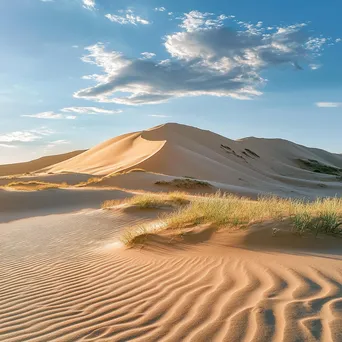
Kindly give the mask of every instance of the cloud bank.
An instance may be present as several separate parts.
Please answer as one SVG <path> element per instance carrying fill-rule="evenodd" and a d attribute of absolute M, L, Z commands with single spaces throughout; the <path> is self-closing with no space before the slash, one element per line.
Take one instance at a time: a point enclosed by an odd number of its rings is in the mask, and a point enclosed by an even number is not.
<path fill-rule="evenodd" d="M 86 48 L 87 54 L 82 58 L 83 62 L 92 64 L 102 69 L 103 73 L 83 77 L 96 82 L 94 86 L 75 92 L 74 97 L 105 103 L 114 103 L 130 105 L 156 104 L 180 97 L 205 95 L 243 99 L 251 99 L 262 94 L 261 90 L 267 81 L 261 76 L 265 70 L 277 67 L 287 70 L 301 70 L 307 67 L 315 70 L 313 62 L 321 53 L 325 45 L 335 44 L 330 38 L 310 36 L 305 23 L 285 26 L 265 27 L 261 21 L 255 24 L 238 21 L 233 16 L 217 15 L 193 11 L 180 18 L 179 31 L 164 37 L 164 46 L 170 57 L 165 60 L 157 61 L 146 58 L 131 59 L 116 51 L 109 51 L 102 42 Z M 111 17 L 122 24 L 131 23 L 137 25 L 125 16 L 121 19 Z"/>

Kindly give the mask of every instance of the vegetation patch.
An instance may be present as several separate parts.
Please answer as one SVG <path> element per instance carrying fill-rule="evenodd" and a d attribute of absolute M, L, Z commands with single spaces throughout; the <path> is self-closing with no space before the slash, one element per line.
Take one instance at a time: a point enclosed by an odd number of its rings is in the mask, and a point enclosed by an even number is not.
<path fill-rule="evenodd" d="M 5 186 L 16 190 L 24 190 L 28 191 L 37 190 L 44 190 L 61 188 L 65 188 L 69 186 L 66 182 L 60 183 L 52 183 L 37 181 L 29 181 L 25 182 L 11 182 Z"/>
<path fill-rule="evenodd" d="M 320 173 L 324 174 L 333 175 L 337 176 L 338 178 L 342 176 L 342 169 L 340 168 L 335 167 L 323 164 L 316 160 L 310 159 L 307 160 L 303 159 L 298 159 L 298 161 L 301 167 L 316 173 Z"/>
<path fill-rule="evenodd" d="M 166 194 L 154 194 L 148 193 L 139 195 L 129 198 L 122 200 L 110 200 L 106 201 L 102 204 L 102 208 L 105 209 L 111 208 L 121 204 L 126 204 L 136 206 L 141 209 L 157 208 L 168 207 L 176 207 L 188 204 L 190 203 L 187 194 L 180 192 L 171 192 Z"/>
<path fill-rule="evenodd" d="M 286 219 L 290 219 L 291 229 L 294 234 L 298 235 L 302 235 L 308 232 L 317 236 L 320 233 L 342 236 L 342 199 L 338 198 L 331 198 L 319 199 L 314 202 L 307 202 L 302 200 L 288 199 L 282 199 L 274 196 L 262 197 L 255 201 L 231 195 L 221 194 L 219 192 L 213 195 L 198 197 L 191 197 L 188 205 L 178 207 L 174 212 L 163 215 L 160 219 L 162 229 L 174 229 L 176 233 L 181 233 L 184 228 L 190 225 L 211 224 L 217 228 L 232 227 L 240 228 L 248 226 L 252 224 L 268 221 L 278 222 Z M 131 242 L 127 244 L 134 244 L 132 240 L 128 239 L 126 234 L 126 240 Z M 150 195 L 149 202 L 153 202 L 152 197 L 157 195 Z M 144 226 L 145 232 L 145 237 L 148 232 L 148 228 Z"/>
<path fill-rule="evenodd" d="M 83 182 L 77 184 L 76 187 L 82 187 L 94 184 L 96 184 L 102 181 L 103 180 L 103 176 L 102 178 L 100 177 L 92 177 L 91 179 L 90 177 L 87 181 Z"/>
<path fill-rule="evenodd" d="M 156 185 L 167 186 L 171 186 L 179 188 L 188 189 L 206 188 L 210 188 L 211 184 L 207 182 L 194 179 L 186 178 L 181 178 L 177 179 L 173 179 L 172 181 L 158 181 L 155 183 Z"/>
<path fill-rule="evenodd" d="M 257 158 L 260 158 L 260 156 L 256 153 L 251 150 L 246 148 L 245 151 L 251 155 Z"/>

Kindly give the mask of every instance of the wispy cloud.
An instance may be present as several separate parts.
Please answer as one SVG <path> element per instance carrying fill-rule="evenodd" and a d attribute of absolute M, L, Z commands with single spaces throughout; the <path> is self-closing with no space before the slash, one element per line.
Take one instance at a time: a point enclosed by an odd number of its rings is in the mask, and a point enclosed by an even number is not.
<path fill-rule="evenodd" d="M 126 25 L 129 24 L 137 26 L 138 24 L 147 25 L 151 23 L 146 19 L 143 19 L 143 18 L 139 16 L 134 14 L 135 13 L 131 10 L 121 10 L 117 12 L 121 14 L 106 14 L 105 17 L 109 19 L 111 21 L 122 25 Z"/>
<path fill-rule="evenodd" d="M 318 107 L 323 108 L 333 108 L 342 107 L 342 102 L 317 102 L 314 104 Z"/>
<path fill-rule="evenodd" d="M 156 56 L 156 54 L 154 53 L 148 52 L 144 52 L 140 54 L 143 56 L 143 59 L 150 59 Z"/>
<path fill-rule="evenodd" d="M 70 144 L 70 141 L 64 140 L 55 140 L 57 141 L 53 141 L 47 144 L 49 145 L 45 146 L 48 148 L 54 148 L 54 147 L 63 145 Z"/>
<path fill-rule="evenodd" d="M 279 67 L 285 72 L 292 69 L 301 70 L 314 65 L 326 45 L 335 44 L 332 39 L 320 36 L 315 38 L 305 23 L 274 27 L 265 27 L 261 21 L 254 24 L 239 21 L 233 16 L 222 15 L 216 16 L 211 13 L 192 11 L 180 17 L 179 31 L 164 37 L 164 45 L 169 58 L 160 61 L 144 58 L 131 59 L 116 51 L 110 51 L 102 42 L 86 48 L 87 54 L 82 58 L 83 62 L 95 65 L 102 69 L 103 74 L 87 76 L 98 83 L 94 86 L 80 90 L 73 95 L 77 98 L 81 98 L 103 103 L 115 103 L 129 105 L 137 105 L 161 103 L 177 97 L 207 95 L 240 99 L 252 99 L 263 94 L 262 89 L 268 81 L 263 76 L 264 70 Z M 112 20 L 125 24 L 136 22 L 123 16 Z M 120 96 L 125 92 L 128 96 Z"/>
<path fill-rule="evenodd" d="M 39 119 L 64 119 L 71 120 L 76 119 L 76 116 L 67 115 L 56 113 L 52 112 L 54 111 L 49 111 L 47 112 L 38 113 L 36 114 L 22 115 L 22 117 L 27 117 Z"/>
<path fill-rule="evenodd" d="M 87 114 L 92 115 L 101 114 L 110 115 L 122 113 L 122 110 L 111 110 L 95 107 L 67 107 L 69 108 L 64 108 L 60 111 L 67 113 Z"/>
<path fill-rule="evenodd" d="M 95 10 L 96 6 L 95 0 L 83 0 L 83 7 L 89 10 Z"/>
<path fill-rule="evenodd" d="M 152 117 L 165 118 L 170 117 L 172 116 L 161 114 L 151 114 L 147 116 Z"/>
<path fill-rule="evenodd" d="M 0 143 L 4 143 L 23 142 L 31 142 L 42 139 L 45 135 L 46 136 L 50 135 L 54 133 L 53 131 L 44 127 L 39 128 L 31 130 L 20 131 L 16 131 L 0 135 Z"/>
<path fill-rule="evenodd" d="M 163 12 L 166 11 L 166 8 L 164 7 L 158 7 L 154 8 L 154 12 L 155 11 Z"/>

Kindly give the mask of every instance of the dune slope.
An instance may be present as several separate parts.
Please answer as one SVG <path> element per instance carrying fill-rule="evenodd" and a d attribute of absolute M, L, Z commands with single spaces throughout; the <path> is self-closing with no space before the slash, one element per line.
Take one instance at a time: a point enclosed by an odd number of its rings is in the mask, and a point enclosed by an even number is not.
<path fill-rule="evenodd" d="M 120 171 L 125 171 L 135 168 L 142 168 L 148 171 L 181 177 L 187 176 L 228 185 L 242 189 L 248 188 L 260 192 L 272 192 L 276 190 L 281 194 L 288 195 L 292 192 L 307 195 L 321 193 L 323 187 L 326 195 L 333 196 L 337 193 L 342 192 L 342 156 L 317 149 L 309 148 L 285 140 L 274 139 L 247 138 L 235 141 L 211 132 L 184 125 L 169 123 L 144 131 L 123 135 L 105 142 L 75 157 L 42 170 L 48 172 L 61 172 L 65 171 L 101 175 L 106 175 Z M 333 168 L 327 173 L 323 171 L 313 172 L 315 168 L 329 167 Z M 336 174 L 329 172 L 336 169 Z M 306 166 L 303 161 L 311 165 Z"/>
<path fill-rule="evenodd" d="M 84 150 L 75 151 L 63 154 L 48 156 L 27 162 L 19 163 L 12 164 L 0 165 L 0 177 L 3 176 L 16 175 L 28 173 L 33 172 L 46 167 L 50 166 L 68 159 L 72 158 L 77 155 L 84 152 Z"/>

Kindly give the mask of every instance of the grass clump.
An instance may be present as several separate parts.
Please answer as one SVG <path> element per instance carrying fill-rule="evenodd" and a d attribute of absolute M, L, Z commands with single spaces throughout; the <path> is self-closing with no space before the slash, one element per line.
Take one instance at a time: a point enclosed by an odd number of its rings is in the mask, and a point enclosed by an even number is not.
<path fill-rule="evenodd" d="M 149 232 L 146 226 L 142 225 L 135 228 L 127 230 L 120 236 L 120 240 L 124 245 L 129 246 L 140 244 L 144 243 L 146 239 L 148 232 Z"/>
<path fill-rule="evenodd" d="M 189 202 L 187 195 L 181 192 L 173 192 L 166 194 L 154 194 L 148 193 L 139 195 L 123 200 L 111 200 L 105 201 L 102 205 L 102 209 L 107 209 L 124 203 L 129 205 L 136 206 L 141 209 L 157 208 L 166 207 L 175 207 L 183 205 L 190 203 Z"/>
<path fill-rule="evenodd" d="M 179 179 L 174 179 L 171 181 L 158 181 L 155 183 L 156 185 L 169 186 L 173 186 L 179 188 L 190 189 L 203 188 L 207 188 L 211 187 L 211 184 L 207 182 L 194 179 L 186 178 L 177 178 Z"/>
<path fill-rule="evenodd" d="M 102 181 L 104 179 L 101 177 L 91 177 L 93 178 L 89 178 L 87 181 L 78 183 L 77 185 L 76 183 L 76 187 L 82 187 L 94 184 L 96 184 Z"/>
<path fill-rule="evenodd" d="M 12 182 L 6 185 L 6 187 L 12 188 L 16 190 L 45 190 L 52 189 L 65 188 L 69 186 L 66 182 L 60 183 L 53 183 L 38 181 L 29 181 L 25 182 L 21 181 L 23 182 Z"/>
<path fill-rule="evenodd" d="M 190 202 L 186 205 L 180 206 L 173 212 L 162 215 L 161 220 L 163 229 L 174 229 L 179 232 L 184 228 L 190 225 L 211 224 L 218 228 L 225 227 L 235 227 L 239 228 L 246 227 L 252 224 L 268 221 L 278 222 L 288 218 L 293 234 L 300 235 L 309 232 L 316 235 L 320 233 L 342 235 L 342 198 L 331 198 L 319 199 L 313 202 L 293 199 L 284 199 L 273 196 L 260 197 L 257 201 L 218 192 L 214 195 L 189 197 Z M 158 195 L 151 194 L 143 200 L 139 196 L 131 199 L 132 203 L 138 202 L 142 208 L 161 204 L 157 199 Z M 164 194 L 162 198 L 166 199 L 171 194 Z"/>
<path fill-rule="evenodd" d="M 297 214 L 293 217 L 293 232 L 299 235 L 303 235 L 306 231 L 310 231 L 317 236 L 319 233 L 323 233 L 333 235 L 340 234 L 342 231 L 342 222 L 336 212 L 331 212 L 325 211 L 327 212 L 320 212 L 317 216 L 313 216 L 306 212 L 301 213 Z"/>
<path fill-rule="evenodd" d="M 342 232 L 342 226 L 340 229 L 339 219 L 342 215 L 342 199 L 338 198 L 333 198 L 319 199 L 314 202 L 307 202 L 302 200 L 290 199 L 283 199 L 273 196 L 262 197 L 255 201 L 232 195 L 218 193 L 203 197 L 194 197 L 188 206 L 180 208 L 164 218 L 169 228 L 180 228 L 187 224 L 194 224 L 211 223 L 219 227 L 232 226 L 243 226 L 266 221 L 280 221 L 286 218 L 290 218 L 294 227 L 294 231 L 302 232 L 310 230 L 316 232 L 318 224 L 319 228 L 318 232 L 332 233 L 336 234 Z"/>
<path fill-rule="evenodd" d="M 320 173 L 325 174 L 338 176 L 338 177 L 342 175 L 342 169 L 340 168 L 335 167 L 323 164 L 316 160 L 310 159 L 307 160 L 303 159 L 298 159 L 298 161 L 302 167 L 316 173 Z"/>

